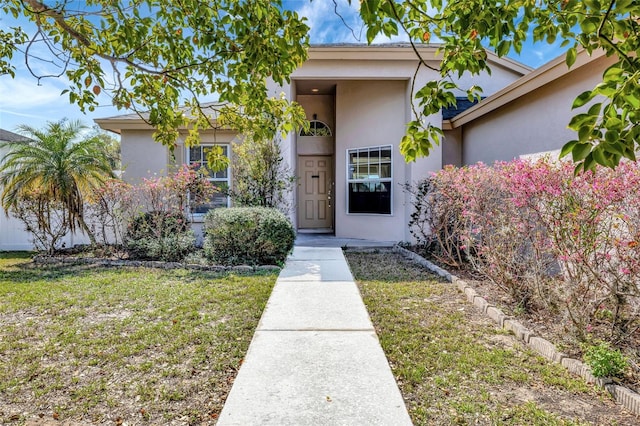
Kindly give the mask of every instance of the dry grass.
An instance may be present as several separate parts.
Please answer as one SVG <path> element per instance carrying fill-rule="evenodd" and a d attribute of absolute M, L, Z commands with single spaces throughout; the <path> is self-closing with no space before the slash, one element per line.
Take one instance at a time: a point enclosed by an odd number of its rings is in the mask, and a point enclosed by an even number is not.
<path fill-rule="evenodd" d="M 246 351 L 276 278 L 275 274 L 250 275 L 216 274 L 181 270 L 165 271 L 136 268 L 100 268 L 84 266 L 37 268 L 25 263 L 25 257 L 5 255 L 0 263 L 0 424 L 21 424 L 26 422 L 53 420 L 73 424 L 214 424 Z"/>
<path fill-rule="evenodd" d="M 415 425 L 476 425 L 635 425 L 640 421 L 616 406 L 605 392 L 596 389 L 573 377 L 563 368 L 536 355 L 498 327 L 466 301 L 458 290 L 450 284 L 438 281 L 425 270 L 393 253 L 347 253 L 346 257 L 358 283 L 373 322 L 402 392 Z"/>

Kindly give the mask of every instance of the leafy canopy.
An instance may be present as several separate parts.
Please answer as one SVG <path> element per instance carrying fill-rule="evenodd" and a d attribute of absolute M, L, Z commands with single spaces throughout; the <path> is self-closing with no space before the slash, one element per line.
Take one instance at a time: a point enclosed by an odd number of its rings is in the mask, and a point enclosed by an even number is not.
<path fill-rule="evenodd" d="M 92 110 L 98 105 L 99 95 L 108 95 L 116 107 L 135 111 L 156 129 L 155 138 L 170 148 L 174 148 L 180 126 L 188 126 L 190 130 L 187 144 L 197 143 L 199 129 L 231 125 L 241 132 L 249 131 L 270 137 L 274 131 L 287 131 L 304 120 L 301 108 L 282 99 L 267 96 L 266 78 L 282 84 L 305 59 L 308 42 L 308 27 L 296 13 L 282 9 L 280 0 L 126 0 L 122 1 L 102 0 L 0 0 L 0 11 L 16 18 L 23 17 L 36 24 L 36 32 L 28 35 L 23 28 L 15 27 L 0 30 L 0 75 L 16 73 L 10 59 L 17 53 L 23 54 L 33 75 L 38 78 L 65 75 L 70 80 L 69 99 L 83 110 Z M 198 100 L 211 93 L 220 96 L 215 103 L 203 104 Z M 271 120 L 282 124 L 278 127 L 263 125 Z M 50 72 L 41 70 L 43 64 L 49 64 Z"/>
<path fill-rule="evenodd" d="M 640 2 L 632 0 L 501 0 L 497 1 L 477 0 L 454 1 L 432 0 L 365 0 L 361 2 L 360 14 L 367 28 L 367 36 L 369 43 L 379 34 L 390 36 L 405 33 L 413 43 L 427 43 L 431 40 L 442 42 L 440 50 L 442 57 L 438 70 L 442 78 L 416 91 L 415 96 L 420 109 L 415 111 L 417 118 L 409 123 L 407 133 L 401 144 L 401 150 L 409 161 L 429 154 L 443 132 L 423 119 L 455 103 L 454 90 L 465 90 L 470 100 L 479 97 L 480 87 L 458 88 L 452 78 L 465 72 L 477 74 L 483 71 L 490 71 L 484 46 L 494 49 L 500 57 L 513 51 L 520 53 L 526 39 L 551 43 L 561 40 L 561 46 L 566 47 L 566 64 L 572 66 L 581 47 L 590 53 L 599 48 L 617 61 L 606 70 L 600 83 L 591 90 L 579 95 L 573 104 L 576 109 L 590 103 L 586 112 L 577 114 L 568 125 L 578 132 L 578 139 L 568 142 L 561 151 L 564 156 L 570 154 L 578 164 L 576 170 L 593 168 L 597 164 L 614 168 L 623 157 L 635 160 L 640 136 L 640 54 Z M 424 59 L 420 57 L 420 66 L 430 66 Z"/>
<path fill-rule="evenodd" d="M 156 128 L 156 139 L 173 149 L 181 125 L 190 127 L 187 144 L 198 142 L 198 130 L 213 126 L 229 126 L 265 139 L 304 124 L 301 108 L 285 100 L 267 96 L 266 78 L 282 84 L 306 58 L 309 28 L 295 12 L 284 10 L 280 0 L 120 0 L 88 0 L 80 3 L 70 0 L 0 0 L 0 11 L 35 23 L 37 31 L 29 35 L 21 28 L 0 29 L 0 74 L 15 74 L 11 61 L 17 52 L 25 55 L 28 67 L 36 58 L 56 66 L 70 79 L 69 99 L 83 110 L 96 108 L 99 95 L 107 94 L 117 108 L 134 110 Z M 455 103 L 455 90 L 465 90 L 471 100 L 480 96 L 481 87 L 458 88 L 453 78 L 467 71 L 476 74 L 489 70 L 485 46 L 495 50 L 499 56 L 521 51 L 525 40 L 556 42 L 567 48 L 566 62 L 571 67 L 581 47 L 590 52 L 600 48 L 616 59 L 597 86 L 577 97 L 573 107 L 582 109 L 569 124 L 579 137 L 564 146 L 563 155 L 571 153 L 579 168 L 591 169 L 597 164 L 615 167 L 622 158 L 635 159 L 640 130 L 639 37 L 640 3 L 634 0 L 475 0 L 455 1 L 433 0 L 360 0 L 360 15 L 366 26 L 369 43 L 379 34 L 391 36 L 404 32 L 413 43 L 441 42 L 440 78 L 416 90 L 416 119 L 410 122 L 400 148 L 408 161 L 428 155 L 443 133 L 424 118 Z M 202 105 L 197 99 L 213 93 L 219 94 L 218 103 Z M 45 77 L 38 67 L 29 67 L 37 78 Z M 430 67 L 429 62 L 419 57 L 421 66 Z"/>

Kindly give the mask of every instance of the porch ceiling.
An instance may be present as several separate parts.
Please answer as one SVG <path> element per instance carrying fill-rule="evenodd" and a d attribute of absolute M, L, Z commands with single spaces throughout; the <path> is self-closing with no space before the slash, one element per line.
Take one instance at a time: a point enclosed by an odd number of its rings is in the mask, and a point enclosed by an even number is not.
<path fill-rule="evenodd" d="M 296 88 L 296 93 L 299 95 L 330 95 L 335 94 L 336 82 L 328 80 L 295 80 Z"/>

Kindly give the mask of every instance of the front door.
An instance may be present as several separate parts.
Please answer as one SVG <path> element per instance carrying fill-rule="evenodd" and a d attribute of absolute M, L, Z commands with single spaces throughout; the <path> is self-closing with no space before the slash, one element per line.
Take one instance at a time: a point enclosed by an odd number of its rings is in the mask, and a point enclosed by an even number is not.
<path fill-rule="evenodd" d="M 298 227 L 301 229 L 332 230 L 333 226 L 333 218 L 332 181 L 333 177 L 332 168 L 332 156 L 299 156 L 298 168 L 300 179 L 298 188 Z"/>

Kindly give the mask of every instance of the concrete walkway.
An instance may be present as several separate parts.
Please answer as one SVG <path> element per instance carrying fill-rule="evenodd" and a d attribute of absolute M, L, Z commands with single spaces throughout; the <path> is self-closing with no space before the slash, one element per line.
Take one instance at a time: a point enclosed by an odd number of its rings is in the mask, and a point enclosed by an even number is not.
<path fill-rule="evenodd" d="M 412 425 L 404 403 L 343 254 L 339 248 L 296 246 L 280 274 L 249 348 L 248 352 L 219 418 L 218 425 Z"/>

